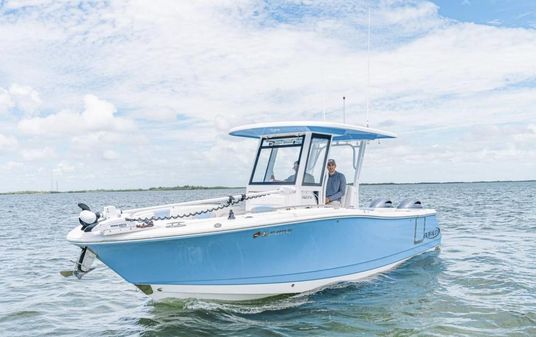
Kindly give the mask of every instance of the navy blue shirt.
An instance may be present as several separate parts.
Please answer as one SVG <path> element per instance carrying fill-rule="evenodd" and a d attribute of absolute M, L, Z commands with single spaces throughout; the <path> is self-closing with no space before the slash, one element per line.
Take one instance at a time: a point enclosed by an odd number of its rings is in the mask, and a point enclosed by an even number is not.
<path fill-rule="evenodd" d="M 345 194 L 346 186 L 346 181 L 345 176 L 341 173 L 335 171 L 334 175 L 329 175 L 327 185 L 326 194 L 327 198 L 331 201 L 340 201 L 341 197 Z"/>

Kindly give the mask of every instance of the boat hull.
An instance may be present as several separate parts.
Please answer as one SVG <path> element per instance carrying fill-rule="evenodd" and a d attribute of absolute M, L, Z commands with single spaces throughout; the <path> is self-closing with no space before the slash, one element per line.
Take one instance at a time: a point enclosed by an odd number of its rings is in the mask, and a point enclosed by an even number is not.
<path fill-rule="evenodd" d="M 221 301 L 250 301 L 285 294 L 296 294 L 310 291 L 341 282 L 354 282 L 366 279 L 380 273 L 385 272 L 396 267 L 408 259 L 405 259 L 391 264 L 370 270 L 353 274 L 330 278 L 298 282 L 276 283 L 272 284 L 232 285 L 153 285 L 149 288 L 144 288 L 144 292 L 148 291 L 150 296 L 157 301 L 165 299 L 186 299 L 190 298 L 216 300 Z"/>
<path fill-rule="evenodd" d="M 227 231 L 210 234 L 87 244 L 103 262 L 129 282 L 139 286 L 142 291 L 158 300 L 165 298 L 201 298 L 221 300 L 251 300 L 280 294 L 299 293 L 337 282 L 359 280 L 389 269 L 414 256 L 439 246 L 442 237 L 434 214 L 420 217 L 390 218 L 353 216 L 280 224 L 233 231 Z"/>

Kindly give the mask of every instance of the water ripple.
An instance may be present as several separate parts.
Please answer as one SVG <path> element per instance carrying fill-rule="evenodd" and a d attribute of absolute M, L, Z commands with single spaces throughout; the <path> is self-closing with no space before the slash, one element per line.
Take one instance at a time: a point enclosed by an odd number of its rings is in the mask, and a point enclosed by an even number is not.
<path fill-rule="evenodd" d="M 431 252 L 411 259 L 392 271 L 361 282 L 336 284 L 316 291 L 292 296 L 283 296 L 240 304 L 194 300 L 170 301 L 155 303 L 101 264 L 82 280 L 62 278 L 57 271 L 71 268 L 79 249 L 65 242 L 65 235 L 77 221 L 77 202 L 84 201 L 96 210 L 110 203 L 126 208 L 228 194 L 241 191 L 190 191 L 24 195 L 0 196 L 0 207 L 11 221 L 0 233 L 0 335 L 29 336 L 133 336 L 318 336 L 536 336 L 536 183 L 484 183 L 480 184 L 392 185 L 362 187 L 362 205 L 377 197 L 387 197 L 397 202 L 407 197 L 417 197 L 428 207 L 437 208 L 443 235 L 443 244 L 440 252 Z"/>

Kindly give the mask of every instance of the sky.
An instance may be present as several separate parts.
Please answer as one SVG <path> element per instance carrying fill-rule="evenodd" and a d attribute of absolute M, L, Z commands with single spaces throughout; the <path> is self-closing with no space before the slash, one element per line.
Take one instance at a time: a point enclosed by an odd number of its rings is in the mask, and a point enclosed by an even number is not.
<path fill-rule="evenodd" d="M 346 97 L 346 122 L 362 126 L 367 123 L 366 102 L 369 96 L 368 125 L 396 133 L 399 138 L 369 143 L 362 174 L 363 183 L 396 182 L 516 180 L 536 179 L 536 1 L 453 0 L 429 1 L 338 1 L 251 1 L 247 0 L 199 1 L 94 1 L 0 0 L 0 192 L 30 190 L 61 190 L 137 188 L 184 185 L 213 185 L 246 186 L 257 143 L 253 140 L 228 136 L 229 129 L 243 124 L 292 120 L 343 121 L 342 96 Z M 341 171 L 351 177 L 346 159 L 351 154 L 334 152 Z M 366 45 L 370 11 L 370 52 Z"/>

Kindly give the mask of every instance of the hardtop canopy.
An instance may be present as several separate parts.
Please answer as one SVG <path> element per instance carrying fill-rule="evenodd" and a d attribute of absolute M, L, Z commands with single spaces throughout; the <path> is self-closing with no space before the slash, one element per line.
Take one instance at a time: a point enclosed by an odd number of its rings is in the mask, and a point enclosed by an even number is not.
<path fill-rule="evenodd" d="M 260 138 L 266 136 L 310 132 L 333 135 L 333 141 L 358 140 L 371 140 L 387 138 L 396 138 L 395 134 L 385 131 L 361 126 L 332 122 L 306 121 L 298 121 L 294 122 L 279 122 L 251 124 L 237 127 L 230 130 L 229 134 L 233 136 L 252 138 Z"/>

